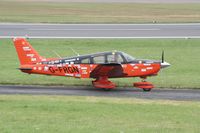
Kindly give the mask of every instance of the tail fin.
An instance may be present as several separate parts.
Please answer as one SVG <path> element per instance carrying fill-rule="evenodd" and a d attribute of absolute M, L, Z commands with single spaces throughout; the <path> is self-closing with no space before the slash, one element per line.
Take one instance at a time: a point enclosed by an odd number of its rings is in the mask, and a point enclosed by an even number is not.
<path fill-rule="evenodd" d="M 26 39 L 22 38 L 14 38 L 13 40 L 18 56 L 19 60 L 21 65 L 32 64 L 36 64 L 34 63 L 40 62 L 46 59 L 45 58 L 41 57 L 37 52 L 29 43 Z"/>

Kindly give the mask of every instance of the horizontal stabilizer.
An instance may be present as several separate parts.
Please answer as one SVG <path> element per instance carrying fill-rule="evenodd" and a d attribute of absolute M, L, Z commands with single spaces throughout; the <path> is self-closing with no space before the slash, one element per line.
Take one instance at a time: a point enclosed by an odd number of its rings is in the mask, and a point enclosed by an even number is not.
<path fill-rule="evenodd" d="M 32 70 L 32 68 L 17 68 L 20 70 Z"/>

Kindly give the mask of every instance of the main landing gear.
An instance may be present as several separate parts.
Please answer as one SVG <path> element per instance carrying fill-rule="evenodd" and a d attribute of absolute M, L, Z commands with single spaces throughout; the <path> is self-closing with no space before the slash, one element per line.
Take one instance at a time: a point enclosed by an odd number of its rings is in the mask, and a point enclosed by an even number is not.
<path fill-rule="evenodd" d="M 97 80 L 92 81 L 93 86 L 96 88 L 102 88 L 107 91 L 108 91 L 115 88 L 116 87 L 115 83 L 114 83 L 110 81 L 109 81 L 107 76 L 103 76 L 96 79 Z"/>
<path fill-rule="evenodd" d="M 142 90 L 146 92 L 151 91 L 152 88 L 154 88 L 154 86 L 151 82 L 147 82 L 146 79 L 147 78 L 142 78 L 142 81 L 140 82 L 133 83 L 133 86 L 139 88 L 144 89 Z"/>

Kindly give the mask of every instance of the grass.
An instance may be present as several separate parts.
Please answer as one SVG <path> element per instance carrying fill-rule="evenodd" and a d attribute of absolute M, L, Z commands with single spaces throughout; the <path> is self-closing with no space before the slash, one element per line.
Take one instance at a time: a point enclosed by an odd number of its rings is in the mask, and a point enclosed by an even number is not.
<path fill-rule="evenodd" d="M 200 22 L 200 4 L 196 3 L 190 4 L 162 4 L 156 3 L 158 4 L 130 3 L 73 3 L 51 2 L 41 2 L 27 1 L 5 0 L 0 0 L 0 22 L 22 22 L 45 23 L 151 23 L 155 21 L 159 23 L 169 23 L 196 22 Z"/>
<path fill-rule="evenodd" d="M 167 101 L 155 101 L 119 98 L 87 97 L 77 97 L 71 96 L 67 97 L 63 96 L 38 96 L 0 95 L 0 129 L 1 133 L 15 132 L 16 133 L 32 133 L 36 132 L 40 133 L 53 133 L 57 132 L 62 133 L 70 132 L 101 133 L 105 132 L 114 133 L 118 132 L 123 133 L 135 132 L 150 133 L 160 132 L 165 133 L 171 132 L 182 133 L 192 133 L 199 132 L 200 128 L 199 126 L 200 120 L 200 106 L 199 102 L 189 102 Z"/>
<path fill-rule="evenodd" d="M 150 59 L 154 59 L 161 60 L 161 51 L 165 49 L 165 60 L 173 65 L 172 66 L 161 71 L 158 76 L 154 77 L 148 78 L 148 81 L 152 81 L 156 87 L 163 88 L 200 88 L 200 78 L 199 74 L 200 62 L 200 39 L 133 39 L 73 39 L 59 39 L 31 39 L 29 40 L 32 45 L 42 56 L 49 57 L 56 57 L 56 55 L 51 51 L 55 51 L 63 57 L 68 56 L 73 56 L 74 54 L 69 47 L 71 47 L 75 50 L 80 54 L 86 54 L 105 51 L 118 50 L 123 51 L 129 54 L 138 58 Z M 0 76 L 0 84 L 41 85 L 75 85 L 79 86 L 86 85 L 86 86 L 91 85 L 91 79 L 78 79 L 63 77 L 59 77 L 39 75 L 30 75 L 23 73 L 16 69 L 19 65 L 19 63 L 15 49 L 11 40 L 5 39 L 0 39 L 0 69 L 1 67 Z M 140 78 L 124 78 L 122 79 L 111 79 L 119 86 L 131 86 L 133 82 L 140 81 Z"/>

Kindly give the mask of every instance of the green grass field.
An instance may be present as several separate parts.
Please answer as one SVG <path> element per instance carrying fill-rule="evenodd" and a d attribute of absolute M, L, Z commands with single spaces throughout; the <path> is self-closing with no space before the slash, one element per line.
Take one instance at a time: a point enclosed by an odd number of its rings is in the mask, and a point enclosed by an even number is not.
<path fill-rule="evenodd" d="M 143 100 L 119 98 L 87 97 L 44 96 L 18 96 L 16 95 L 8 96 L 0 95 L 0 129 L 1 133 L 41 133 L 53 133 L 57 132 L 62 133 L 70 132 L 93 133 L 130 133 L 134 132 L 145 133 L 156 133 L 154 132 L 163 133 L 173 132 L 180 133 L 198 133 L 200 129 L 199 125 L 200 121 L 200 106 L 199 102 L 189 102 L 167 101 L 157 101 Z"/>
<path fill-rule="evenodd" d="M 162 88 L 200 88 L 200 78 L 199 74 L 200 62 L 200 39 L 84 39 L 48 39 L 28 39 L 32 45 L 42 56 L 49 57 L 56 57 L 56 55 L 51 51 L 55 51 L 63 57 L 68 56 L 73 56 L 74 54 L 69 47 L 73 48 L 76 51 L 81 54 L 88 54 L 98 52 L 108 51 L 115 50 L 123 51 L 129 54 L 138 58 L 151 59 L 155 59 L 160 60 L 162 50 L 165 50 L 165 60 L 171 64 L 171 67 L 164 69 L 160 72 L 158 76 L 154 77 L 148 78 L 148 81 L 152 81 L 157 87 Z M 30 75 L 22 73 L 18 70 L 19 63 L 15 49 L 11 40 L 6 39 L 2 39 L 0 42 L 0 84 L 15 84 L 42 85 L 81 85 L 91 85 L 91 79 L 77 79 L 64 77 L 60 77 L 39 75 Z M 119 86 L 132 86 L 132 83 L 141 80 L 138 78 L 124 78 L 122 79 L 111 79 Z"/>
<path fill-rule="evenodd" d="M 155 4 L 117 3 L 73 3 L 51 2 L 40 2 L 28 1 L 6 0 L 0 0 L 0 22 L 31 22 L 36 23 L 34 22 L 49 23 L 151 23 L 155 21 L 159 23 L 196 22 L 200 22 L 200 4 Z"/>

